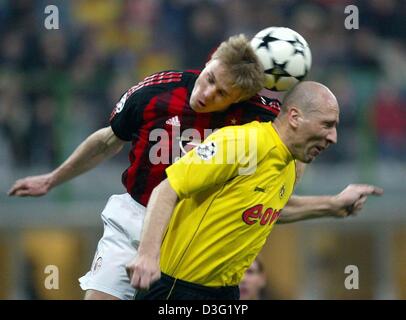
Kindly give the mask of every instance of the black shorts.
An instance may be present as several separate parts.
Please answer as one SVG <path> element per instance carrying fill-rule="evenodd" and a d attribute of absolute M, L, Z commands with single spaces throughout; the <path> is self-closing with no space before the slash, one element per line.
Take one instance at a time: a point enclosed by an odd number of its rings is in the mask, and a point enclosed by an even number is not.
<path fill-rule="evenodd" d="M 148 291 L 138 291 L 133 298 L 136 300 L 239 300 L 239 286 L 209 287 L 181 280 L 173 278 L 167 275 L 162 273 L 160 279 L 152 284 Z"/>

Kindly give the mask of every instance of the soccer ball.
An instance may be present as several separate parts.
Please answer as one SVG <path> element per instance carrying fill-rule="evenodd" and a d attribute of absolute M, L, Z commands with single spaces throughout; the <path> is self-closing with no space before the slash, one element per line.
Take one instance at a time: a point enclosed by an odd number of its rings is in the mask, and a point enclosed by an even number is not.
<path fill-rule="evenodd" d="M 310 69 L 311 65 L 311 51 L 305 39 L 298 33 L 291 29 L 282 27 L 269 27 L 256 34 L 251 41 L 251 45 L 256 53 L 265 70 L 266 77 L 265 88 L 275 91 L 287 91 L 294 85 L 305 77 Z"/>

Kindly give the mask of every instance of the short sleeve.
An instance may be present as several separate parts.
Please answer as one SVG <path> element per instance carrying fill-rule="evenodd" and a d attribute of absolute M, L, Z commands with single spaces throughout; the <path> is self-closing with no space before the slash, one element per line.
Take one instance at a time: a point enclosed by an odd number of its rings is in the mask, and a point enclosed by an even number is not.
<path fill-rule="evenodd" d="M 113 131 L 116 136 L 121 139 L 125 141 L 131 141 L 138 130 L 142 121 L 142 116 L 144 107 L 143 103 L 142 94 L 141 90 L 130 94 L 130 90 L 123 94 L 113 110 L 110 117 L 110 124 Z"/>

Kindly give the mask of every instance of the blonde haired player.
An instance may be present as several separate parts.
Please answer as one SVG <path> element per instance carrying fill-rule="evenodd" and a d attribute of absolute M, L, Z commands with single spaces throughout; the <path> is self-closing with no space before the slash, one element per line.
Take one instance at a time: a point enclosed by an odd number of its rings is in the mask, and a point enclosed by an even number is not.
<path fill-rule="evenodd" d="M 12 196 L 43 196 L 55 187 L 72 179 L 88 171 L 120 151 L 127 142 L 131 142 L 130 165 L 123 173 L 122 179 L 126 193 L 111 196 L 101 215 L 104 225 L 104 233 L 98 245 L 92 266 L 87 274 L 80 280 L 81 286 L 86 292 L 85 299 L 131 299 L 135 293 L 126 273 L 125 266 L 136 254 L 147 203 L 152 191 L 165 177 L 165 168 L 172 162 L 173 144 L 168 143 L 169 163 L 152 164 L 148 156 L 153 145 L 150 138 L 153 129 L 163 129 L 172 140 L 179 139 L 183 136 L 171 136 L 172 128 L 179 128 L 180 133 L 193 128 L 203 137 L 203 129 L 212 129 L 230 125 L 247 123 L 254 120 L 269 121 L 274 119 L 280 110 L 278 102 L 255 95 L 247 101 L 241 101 L 260 88 L 263 75 L 247 39 L 241 35 L 230 39 L 220 46 L 221 52 L 208 62 L 202 72 L 174 71 L 160 72 L 148 77 L 124 93 L 113 110 L 109 126 L 93 133 L 80 145 L 64 163 L 50 173 L 17 180 L 8 193 Z M 279 220 L 288 222 L 313 217 L 319 217 L 329 215 L 347 215 L 348 211 L 342 208 L 342 204 L 352 199 L 352 186 L 341 197 L 291 197 L 292 207 L 288 206 Z M 240 92 L 239 86 L 246 88 Z"/>

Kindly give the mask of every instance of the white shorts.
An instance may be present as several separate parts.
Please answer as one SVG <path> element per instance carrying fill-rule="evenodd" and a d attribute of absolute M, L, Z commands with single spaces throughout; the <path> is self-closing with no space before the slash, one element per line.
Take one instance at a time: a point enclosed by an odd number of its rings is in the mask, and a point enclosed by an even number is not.
<path fill-rule="evenodd" d="M 108 201 L 101 215 L 104 225 L 104 233 L 98 244 L 92 265 L 90 271 L 85 275 L 79 279 L 80 285 L 83 290 L 87 290 L 91 289 L 103 292 L 114 296 L 123 300 L 133 299 L 136 290 L 131 286 L 125 267 L 136 255 L 141 235 L 141 231 L 146 210 L 145 207 L 138 203 L 127 193 L 120 195 L 112 195 Z"/>

